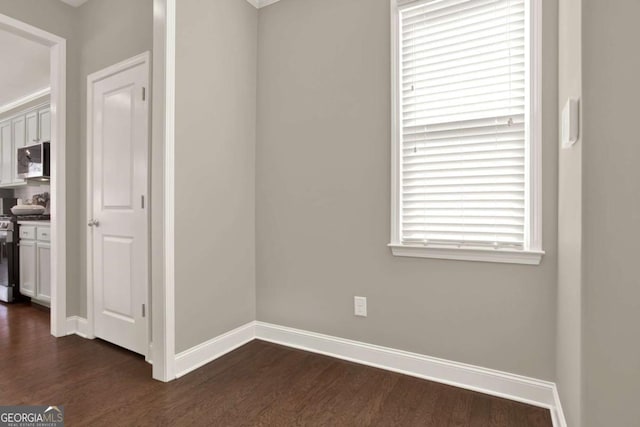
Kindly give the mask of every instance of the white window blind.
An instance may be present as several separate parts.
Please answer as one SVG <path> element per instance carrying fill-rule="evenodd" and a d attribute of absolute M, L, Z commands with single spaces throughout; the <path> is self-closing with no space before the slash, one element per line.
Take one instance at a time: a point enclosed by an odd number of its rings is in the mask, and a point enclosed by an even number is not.
<path fill-rule="evenodd" d="M 438 0 L 409 2 L 399 9 L 399 79 L 400 187 L 399 232 L 402 243 L 442 246 L 523 249 L 527 242 L 527 135 L 528 87 L 525 0 Z"/>

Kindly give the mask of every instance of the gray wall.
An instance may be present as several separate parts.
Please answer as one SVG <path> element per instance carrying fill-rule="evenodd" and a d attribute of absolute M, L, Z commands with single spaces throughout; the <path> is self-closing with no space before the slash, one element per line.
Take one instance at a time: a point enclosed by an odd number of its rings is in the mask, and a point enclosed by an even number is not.
<path fill-rule="evenodd" d="M 557 202 L 557 33 L 557 1 L 544 0 L 543 93 L 543 138 L 544 248 L 547 252 L 541 267 L 392 257 L 387 245 L 390 234 L 390 21 L 389 0 L 283 0 L 260 10 L 258 60 L 257 225 L 257 319 L 274 323 L 368 342 L 551 380 L 555 378 L 555 358 Z M 368 296 L 369 315 L 366 319 L 353 317 L 353 295 Z"/>
<path fill-rule="evenodd" d="M 609 2 L 598 0 L 583 0 L 583 29 L 584 160 L 584 209 L 583 218 L 585 259 L 584 264 L 584 377 L 586 393 L 584 403 L 584 425 L 588 427 L 614 426 L 621 427 L 637 426 L 640 419 L 640 333 L 640 283 L 638 271 L 638 243 L 640 239 L 640 146 L 637 127 L 640 109 L 637 102 L 640 97 L 640 57 L 638 53 L 640 4 L 639 0 L 621 0 Z"/>
<path fill-rule="evenodd" d="M 67 242 L 67 256 L 77 262 L 74 272 L 78 275 L 77 282 L 80 284 L 69 297 L 76 298 L 68 308 L 68 313 L 86 317 L 86 199 L 86 103 L 87 75 L 141 53 L 152 50 L 153 42 L 153 0 L 90 0 L 78 9 L 79 39 L 79 76 L 78 81 L 80 97 L 80 138 L 82 142 L 77 149 L 67 155 L 73 157 L 67 168 L 67 179 L 73 190 L 67 194 L 69 206 L 78 206 L 80 209 L 68 209 L 68 228 L 73 232 L 73 239 Z"/>
<path fill-rule="evenodd" d="M 572 148 L 559 150 L 558 247 L 558 299 L 557 330 L 557 376 L 556 380 L 565 415 L 570 426 L 581 426 L 582 368 L 582 287 L 583 283 L 582 218 L 582 142 L 581 137 Z M 582 0 L 560 0 L 559 8 L 559 109 L 563 108 L 569 97 L 581 99 L 582 95 L 582 57 L 581 10 Z"/>
<path fill-rule="evenodd" d="M 80 278 L 80 255 L 85 253 L 80 251 L 76 244 L 79 238 L 78 233 L 85 230 L 72 226 L 80 221 L 84 225 L 84 221 L 79 212 L 84 210 L 84 205 L 78 205 L 80 196 L 78 186 L 79 175 L 77 171 L 80 167 L 79 158 L 77 153 L 83 145 L 79 136 L 80 105 L 79 64 L 79 39 L 78 10 L 59 1 L 23 0 L 0 0 L 0 13 L 4 14 L 67 39 L 67 129 L 66 150 L 67 180 L 66 189 L 69 206 L 79 206 L 79 209 L 67 209 L 67 246 L 68 250 L 67 259 L 67 315 L 81 314 L 79 301 L 80 289 L 85 284 L 85 280 Z"/>
<path fill-rule="evenodd" d="M 255 157 L 257 10 L 244 0 L 180 0 L 177 5 L 176 76 L 176 181 L 175 185 L 176 281 L 176 352 L 180 352 L 255 319 Z"/>

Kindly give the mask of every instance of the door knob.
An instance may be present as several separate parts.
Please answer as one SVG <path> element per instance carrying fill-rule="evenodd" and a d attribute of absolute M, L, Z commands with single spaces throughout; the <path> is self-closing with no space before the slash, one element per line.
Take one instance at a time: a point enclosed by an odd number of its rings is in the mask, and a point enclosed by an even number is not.
<path fill-rule="evenodd" d="M 100 223 L 99 222 L 98 220 L 92 219 L 90 221 L 89 219 L 88 226 L 91 227 L 98 227 Z"/>

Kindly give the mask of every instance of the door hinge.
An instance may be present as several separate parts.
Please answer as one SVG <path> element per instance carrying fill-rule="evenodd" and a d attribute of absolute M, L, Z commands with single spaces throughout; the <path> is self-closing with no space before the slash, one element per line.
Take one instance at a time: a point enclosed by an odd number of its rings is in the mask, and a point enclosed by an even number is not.
<path fill-rule="evenodd" d="M 145 101 L 146 99 L 146 87 L 142 87 L 142 100 Z"/>
<path fill-rule="evenodd" d="M 142 304 L 142 317 L 146 317 L 146 311 L 145 304 Z"/>

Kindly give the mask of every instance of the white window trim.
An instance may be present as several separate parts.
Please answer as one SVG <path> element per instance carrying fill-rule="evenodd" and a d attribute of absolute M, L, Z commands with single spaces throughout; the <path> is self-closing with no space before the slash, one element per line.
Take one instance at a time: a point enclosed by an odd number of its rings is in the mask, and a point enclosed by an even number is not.
<path fill-rule="evenodd" d="M 414 2 L 407 0 L 391 0 L 391 41 L 392 109 L 391 194 L 391 241 L 389 245 L 394 256 L 474 261 L 539 265 L 544 254 L 542 247 L 542 106 L 542 0 L 526 0 L 529 10 L 527 17 L 527 28 L 530 45 L 527 51 L 530 56 L 527 80 L 530 85 L 527 92 L 529 97 L 528 132 L 530 138 L 526 154 L 526 186 L 529 197 L 526 201 L 526 221 L 525 250 L 482 248 L 459 248 L 426 246 L 402 243 L 400 226 L 401 220 L 402 203 L 400 187 L 402 166 L 401 147 L 401 129 L 399 95 L 401 91 L 399 54 L 400 50 L 398 32 L 400 27 L 399 11 L 402 6 Z M 431 0 L 415 0 L 422 3 Z"/>

